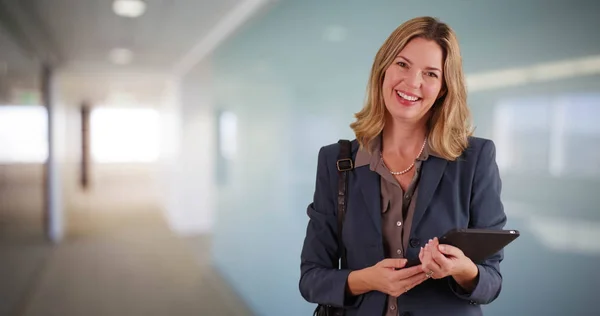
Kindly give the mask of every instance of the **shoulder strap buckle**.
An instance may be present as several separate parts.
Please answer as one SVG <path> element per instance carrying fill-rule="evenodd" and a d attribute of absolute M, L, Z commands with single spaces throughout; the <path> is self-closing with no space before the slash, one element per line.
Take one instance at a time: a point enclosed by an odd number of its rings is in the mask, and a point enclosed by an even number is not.
<path fill-rule="evenodd" d="M 353 162 L 351 158 L 344 158 L 339 160 L 338 160 L 336 164 L 337 166 L 337 170 L 341 172 L 353 170 Z"/>

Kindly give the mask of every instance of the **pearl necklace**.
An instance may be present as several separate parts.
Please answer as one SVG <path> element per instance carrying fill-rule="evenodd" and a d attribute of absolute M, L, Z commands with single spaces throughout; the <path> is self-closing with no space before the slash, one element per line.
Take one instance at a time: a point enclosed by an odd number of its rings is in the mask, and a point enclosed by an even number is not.
<path fill-rule="evenodd" d="M 402 171 L 394 172 L 396 171 L 391 171 L 386 165 L 383 159 L 383 155 L 381 151 L 380 154 L 380 158 L 382 163 L 386 169 L 388 169 L 389 172 L 394 175 L 402 175 L 406 173 L 412 169 L 414 167 L 415 161 L 413 161 L 411 165 L 409 167 Z M 425 139 L 417 157 L 418 158 L 422 153 L 426 144 L 427 138 L 425 138 Z"/>

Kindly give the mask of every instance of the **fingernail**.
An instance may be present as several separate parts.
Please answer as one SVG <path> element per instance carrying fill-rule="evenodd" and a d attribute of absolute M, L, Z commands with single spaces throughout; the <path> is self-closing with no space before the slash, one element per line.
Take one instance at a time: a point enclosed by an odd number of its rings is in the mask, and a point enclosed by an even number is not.
<path fill-rule="evenodd" d="M 442 245 L 438 245 L 440 246 L 438 247 L 440 251 L 444 251 L 445 249 L 446 248 Z"/>
<path fill-rule="evenodd" d="M 428 242 L 430 243 L 434 240 L 431 239 L 430 238 Z"/>

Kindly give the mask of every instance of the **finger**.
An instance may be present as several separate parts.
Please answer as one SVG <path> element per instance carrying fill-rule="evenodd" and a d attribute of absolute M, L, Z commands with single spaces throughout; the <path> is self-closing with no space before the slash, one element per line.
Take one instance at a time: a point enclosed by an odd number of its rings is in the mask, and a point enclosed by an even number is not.
<path fill-rule="evenodd" d="M 432 253 L 430 248 L 431 248 L 430 244 L 429 243 L 425 245 L 422 252 L 423 252 L 421 261 L 423 266 L 425 266 L 431 262 L 433 261 Z"/>
<path fill-rule="evenodd" d="M 426 279 L 427 279 L 426 274 L 422 272 L 417 273 L 419 274 L 414 275 L 409 278 L 405 280 L 409 285 L 413 285 L 413 286 L 419 283 L 420 283 Z"/>
<path fill-rule="evenodd" d="M 418 275 L 420 277 L 412 284 L 411 288 L 412 288 L 425 281 L 429 278 L 428 277 L 425 273 L 422 273 Z"/>
<path fill-rule="evenodd" d="M 420 273 L 409 278 L 405 280 L 404 279 L 403 285 L 407 290 L 407 291 L 413 288 L 427 279 L 427 277 L 425 273 L 421 272 Z"/>
<path fill-rule="evenodd" d="M 428 278 L 426 274 L 427 273 L 421 272 L 420 273 L 412 277 L 411 276 L 411 281 L 414 281 L 413 286 L 415 286 L 428 279 Z"/>
<path fill-rule="evenodd" d="M 406 265 L 407 261 L 406 259 L 399 259 L 389 258 L 381 261 L 381 266 L 387 268 L 398 268 L 398 269 L 402 268 Z"/>
<path fill-rule="evenodd" d="M 422 263 L 432 261 L 431 252 L 429 248 L 430 248 L 430 246 L 428 242 L 422 249 L 420 255 L 420 259 Z"/>
<path fill-rule="evenodd" d="M 417 265 L 409 268 L 405 268 L 394 272 L 396 273 L 395 278 L 398 280 L 403 280 L 411 277 L 420 273 L 422 273 L 422 269 L 421 265 Z"/>
<path fill-rule="evenodd" d="M 439 252 L 439 248 L 438 250 L 439 244 L 440 246 L 439 239 L 436 237 L 430 241 L 430 249 L 432 252 L 433 253 Z"/>
<path fill-rule="evenodd" d="M 430 244 L 427 244 L 424 249 L 424 257 L 422 271 L 431 275 L 433 272 L 433 275 L 442 275 L 442 269 L 438 263 L 433 260 L 433 258 Z"/>
<path fill-rule="evenodd" d="M 428 250 L 431 252 L 432 257 L 436 257 L 439 254 L 441 254 L 438 248 L 439 244 L 439 242 L 436 237 L 432 240 L 430 240 L 430 241 L 427 245 Z"/>
<path fill-rule="evenodd" d="M 432 264 L 430 268 L 428 268 L 426 274 L 425 272 L 426 278 L 439 279 L 443 278 L 447 276 L 447 274 L 440 266 L 436 264 Z"/>
<path fill-rule="evenodd" d="M 448 258 L 437 249 L 437 247 L 432 249 L 432 257 L 433 261 L 443 268 L 447 268 L 451 263 L 451 259 Z"/>
<path fill-rule="evenodd" d="M 423 265 L 422 271 L 431 275 L 439 276 L 443 275 L 443 269 L 439 264 L 432 260 L 432 261 L 427 264 L 428 265 Z"/>
<path fill-rule="evenodd" d="M 439 251 L 439 241 L 436 236 L 430 244 L 429 250 L 431 251 L 432 258 L 442 269 L 450 264 L 450 260 L 443 254 Z"/>
<path fill-rule="evenodd" d="M 449 245 L 442 244 L 437 247 L 438 249 L 442 254 L 454 257 L 460 257 L 464 256 L 464 253 L 459 248 Z"/>

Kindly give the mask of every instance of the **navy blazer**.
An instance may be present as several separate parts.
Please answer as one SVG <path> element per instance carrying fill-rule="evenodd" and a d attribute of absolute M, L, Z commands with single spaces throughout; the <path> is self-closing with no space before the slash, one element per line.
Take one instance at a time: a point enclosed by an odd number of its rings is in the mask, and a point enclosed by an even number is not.
<path fill-rule="evenodd" d="M 338 143 L 323 147 L 319 152 L 316 185 L 313 202 L 307 207 L 309 221 L 301 255 L 301 275 L 299 285 L 301 294 L 308 302 L 347 307 L 346 315 L 383 315 L 386 304 L 386 293 L 373 291 L 354 297 L 346 296 L 347 277 L 350 272 L 372 266 L 384 259 L 380 197 L 380 176 L 369 169 L 369 165 L 356 168 L 349 173 L 348 202 L 342 236 L 347 253 L 348 270 L 339 270 L 335 267 L 337 250 L 337 207 L 338 177 L 336 164 L 339 148 Z M 450 229 L 466 228 L 502 229 L 507 221 L 501 200 L 501 182 L 495 158 L 495 144 L 490 140 L 470 137 L 468 147 L 456 161 L 449 161 L 431 155 L 423 162 L 413 222 L 410 234 L 409 247 L 405 254 L 407 258 L 417 258 L 420 249 L 430 239 L 441 236 Z M 424 315 L 482 315 L 481 304 L 488 304 L 497 298 L 501 290 L 502 277 L 498 266 L 504 257 L 502 250 L 478 266 L 479 274 L 477 286 L 469 295 L 462 292 L 451 276 L 440 280 L 429 279 L 397 298 L 399 315 L 419 316 Z M 352 153 L 355 160 L 358 144 L 355 139 L 352 143 Z"/>

